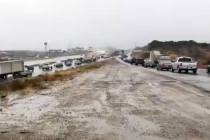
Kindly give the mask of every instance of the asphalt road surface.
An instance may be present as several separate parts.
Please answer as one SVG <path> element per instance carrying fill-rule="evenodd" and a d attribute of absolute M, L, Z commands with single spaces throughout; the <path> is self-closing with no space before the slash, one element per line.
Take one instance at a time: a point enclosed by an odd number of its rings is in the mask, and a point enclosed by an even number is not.
<path fill-rule="evenodd" d="M 84 139 L 99 140 L 97 139 L 108 140 L 199 140 L 210 140 L 210 93 L 205 82 L 210 82 L 210 78 L 205 76 L 180 74 L 167 72 L 159 72 L 151 69 L 147 69 L 140 67 L 132 66 L 112 60 L 104 67 L 97 70 L 83 74 L 71 81 L 64 82 L 54 86 L 50 89 L 39 92 L 39 94 L 32 94 L 25 97 L 14 95 L 9 96 L 7 101 L 2 104 L 2 110 L 0 113 L 0 139 L 7 139 L 11 138 L 20 139 L 68 139 L 73 140 Z"/>

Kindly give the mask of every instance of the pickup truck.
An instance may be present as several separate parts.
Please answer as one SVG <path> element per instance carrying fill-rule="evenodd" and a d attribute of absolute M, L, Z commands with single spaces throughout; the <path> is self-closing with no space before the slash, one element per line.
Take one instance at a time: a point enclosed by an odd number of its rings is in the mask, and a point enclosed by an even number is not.
<path fill-rule="evenodd" d="M 172 65 L 170 56 L 164 55 L 162 55 L 158 58 L 156 68 L 158 70 L 162 70 L 160 71 L 164 70 L 168 70 L 166 71 L 171 70 Z"/>
<path fill-rule="evenodd" d="M 162 70 L 160 71 L 165 70 L 169 71 L 171 69 L 172 65 L 171 64 L 171 60 L 170 59 L 168 60 L 159 60 L 157 65 L 156 68 L 158 70 Z"/>
<path fill-rule="evenodd" d="M 192 71 L 195 75 L 197 72 L 197 62 L 194 62 L 191 57 L 178 57 L 175 62 L 172 62 L 172 63 L 171 71 L 174 72 L 175 70 L 179 70 L 178 71 L 180 74 L 182 71 L 186 71 L 184 72 L 188 73 L 188 71 Z"/>

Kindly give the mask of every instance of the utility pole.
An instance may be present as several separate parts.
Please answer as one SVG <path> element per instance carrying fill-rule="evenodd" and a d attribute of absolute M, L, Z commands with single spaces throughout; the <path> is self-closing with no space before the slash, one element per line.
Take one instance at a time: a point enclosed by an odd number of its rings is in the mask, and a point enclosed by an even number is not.
<path fill-rule="evenodd" d="M 137 47 L 137 43 L 135 41 L 134 46 L 135 49 Z"/>
<path fill-rule="evenodd" d="M 48 55 L 47 50 L 48 52 L 47 47 L 48 43 L 46 42 L 44 42 L 45 49 L 44 47 L 44 49 L 46 57 Z"/>

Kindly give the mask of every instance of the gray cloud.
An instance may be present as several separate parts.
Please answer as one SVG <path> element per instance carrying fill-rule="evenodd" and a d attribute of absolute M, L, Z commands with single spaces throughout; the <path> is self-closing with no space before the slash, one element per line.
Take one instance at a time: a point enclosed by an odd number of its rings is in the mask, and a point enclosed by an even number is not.
<path fill-rule="evenodd" d="M 93 46 L 97 47 L 104 46 L 115 46 L 119 48 L 126 48 L 133 47 L 135 42 L 136 43 L 141 46 L 154 39 L 165 40 L 193 40 L 210 42 L 210 0 L 17 0 L 0 0 L 0 49 L 31 49 L 36 50 L 43 49 L 43 42 L 48 40 L 50 48 L 62 48 L 64 49 L 70 46 Z"/>

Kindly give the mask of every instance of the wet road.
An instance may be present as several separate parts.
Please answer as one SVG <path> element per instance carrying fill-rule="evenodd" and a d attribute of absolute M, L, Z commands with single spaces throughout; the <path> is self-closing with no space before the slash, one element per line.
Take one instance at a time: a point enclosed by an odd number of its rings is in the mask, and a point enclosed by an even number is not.
<path fill-rule="evenodd" d="M 51 139 L 55 138 L 75 140 L 82 139 L 124 140 L 210 140 L 210 94 L 207 88 L 203 81 L 209 82 L 209 78 L 204 76 L 185 75 L 174 73 L 162 72 L 129 65 L 115 61 L 110 61 L 109 64 L 97 70 L 82 75 L 71 81 L 67 81 L 58 86 L 54 86 L 49 90 L 42 91 L 38 94 L 23 98 L 10 96 L 2 112 L 0 112 L 0 138 L 9 138 L 15 135 L 17 140 L 18 138 L 27 139 L 45 136 Z M 194 80 L 193 85 L 191 80 Z"/>

